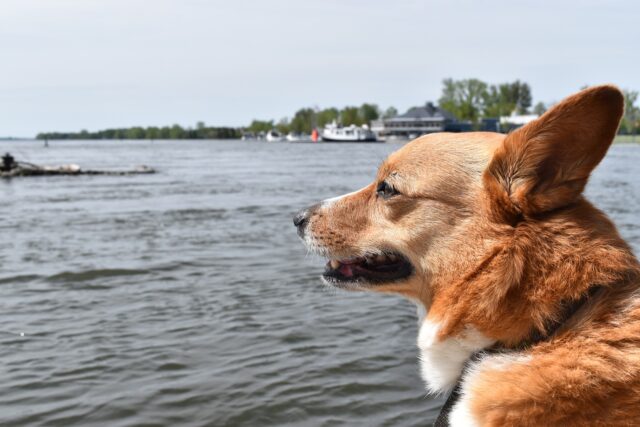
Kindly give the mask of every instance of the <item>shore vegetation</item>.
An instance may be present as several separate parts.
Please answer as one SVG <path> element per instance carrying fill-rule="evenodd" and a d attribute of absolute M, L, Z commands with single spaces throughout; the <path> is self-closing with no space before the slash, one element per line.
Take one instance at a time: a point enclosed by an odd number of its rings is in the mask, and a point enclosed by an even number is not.
<path fill-rule="evenodd" d="M 142 127 L 118 128 L 95 131 L 82 130 L 78 132 L 42 132 L 37 135 L 37 139 L 61 140 L 68 139 L 150 139 L 237 139 L 247 132 L 257 136 L 275 129 L 282 133 L 310 134 L 314 128 L 319 129 L 334 121 L 345 126 L 354 125 L 370 125 L 375 120 L 393 117 L 398 114 L 398 110 L 392 106 L 382 110 L 376 103 L 364 103 L 359 106 L 330 107 L 326 108 L 306 107 L 298 109 L 291 118 L 285 117 L 278 120 L 253 119 L 246 127 L 216 127 L 208 126 L 203 122 L 198 122 L 195 127 L 183 127 L 178 124 L 161 127 Z M 518 80 L 493 84 L 474 78 L 457 80 L 448 77 L 442 81 L 442 91 L 438 103 L 439 107 L 454 115 L 459 120 L 477 124 L 482 118 L 497 118 L 514 114 L 543 114 L 554 102 L 537 102 L 534 106 L 531 87 L 528 83 Z M 640 108 L 638 104 L 639 91 L 625 89 L 625 111 L 618 134 L 630 136 L 629 141 L 635 141 L 635 135 L 640 134 Z"/>

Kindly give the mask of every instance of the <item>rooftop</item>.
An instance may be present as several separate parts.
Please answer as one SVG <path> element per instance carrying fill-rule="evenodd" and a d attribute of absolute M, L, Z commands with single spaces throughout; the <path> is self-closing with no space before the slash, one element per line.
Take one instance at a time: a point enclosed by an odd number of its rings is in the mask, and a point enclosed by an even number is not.
<path fill-rule="evenodd" d="M 448 112 L 436 106 L 432 102 L 428 102 L 423 106 L 411 108 L 405 113 L 387 120 L 394 121 L 421 120 L 425 119 L 446 120 L 455 120 L 455 116 Z"/>

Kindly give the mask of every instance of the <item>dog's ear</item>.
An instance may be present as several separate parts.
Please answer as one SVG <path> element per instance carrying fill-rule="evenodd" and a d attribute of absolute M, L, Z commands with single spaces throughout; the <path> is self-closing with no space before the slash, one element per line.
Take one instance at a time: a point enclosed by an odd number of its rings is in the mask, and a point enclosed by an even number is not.
<path fill-rule="evenodd" d="M 483 177 L 485 187 L 489 194 L 492 212 L 507 221 L 513 221 L 521 215 L 533 215 L 550 211 L 570 204 L 580 196 L 591 172 L 604 156 L 614 137 L 623 113 L 624 98 L 620 90 L 613 86 L 605 85 L 587 89 L 567 98 L 552 108 L 538 119 L 507 135 L 501 147 L 497 149 Z"/>

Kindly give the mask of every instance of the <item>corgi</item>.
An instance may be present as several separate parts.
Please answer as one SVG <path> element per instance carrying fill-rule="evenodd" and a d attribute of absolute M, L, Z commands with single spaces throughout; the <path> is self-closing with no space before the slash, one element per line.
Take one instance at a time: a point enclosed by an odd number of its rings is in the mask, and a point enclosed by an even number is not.
<path fill-rule="evenodd" d="M 506 135 L 486 132 L 429 134 L 412 141 L 390 155 L 379 168 L 374 182 L 355 192 L 320 202 L 295 214 L 294 225 L 308 249 L 329 259 L 321 279 L 327 284 L 340 289 L 400 294 L 422 307 L 417 341 L 421 373 L 429 392 L 450 395 L 435 425 L 440 426 L 640 426 L 640 264 L 607 216 L 592 205 L 582 194 L 591 172 L 604 157 L 616 134 L 623 112 L 623 95 L 615 86 L 605 85 L 586 89 L 562 101 L 534 121 Z"/>

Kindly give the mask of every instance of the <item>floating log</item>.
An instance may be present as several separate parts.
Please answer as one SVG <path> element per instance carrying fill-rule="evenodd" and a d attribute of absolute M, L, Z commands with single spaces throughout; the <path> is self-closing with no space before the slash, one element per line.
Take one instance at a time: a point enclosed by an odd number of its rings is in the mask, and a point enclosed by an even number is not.
<path fill-rule="evenodd" d="M 0 177 L 6 178 L 32 176 L 75 175 L 113 175 L 117 176 L 143 174 L 152 174 L 156 172 L 153 168 L 144 165 L 138 166 L 130 170 L 83 170 L 79 166 L 74 164 L 55 166 L 40 166 L 23 162 L 16 162 L 10 170 L 0 170 Z"/>

